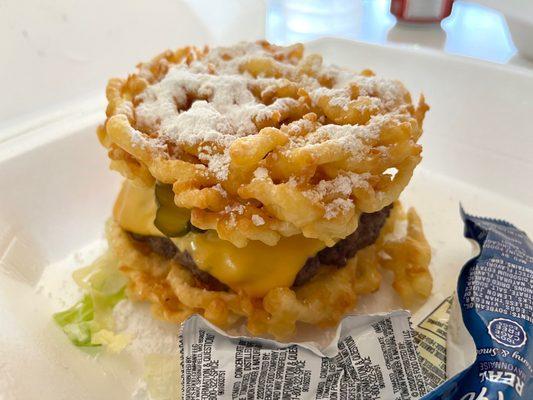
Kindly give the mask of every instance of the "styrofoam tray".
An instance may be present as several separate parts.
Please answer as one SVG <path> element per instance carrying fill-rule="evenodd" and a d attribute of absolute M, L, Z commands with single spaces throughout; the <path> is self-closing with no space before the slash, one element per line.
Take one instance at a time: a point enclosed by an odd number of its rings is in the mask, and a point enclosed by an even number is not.
<path fill-rule="evenodd" d="M 120 180 L 118 175 L 109 171 L 105 152 L 96 139 L 95 128 L 104 118 L 103 111 L 82 109 L 0 145 L 0 355 L 0 399 L 100 399 L 129 398 L 140 373 L 140 365 L 129 352 L 115 358 L 103 354 L 95 358 L 72 346 L 51 320 L 51 315 L 61 305 L 58 299 L 70 289 L 60 282 L 51 290 L 43 289 L 42 276 L 46 276 L 50 285 L 50 265 L 60 265 L 65 272 L 84 262 L 88 252 L 77 258 L 72 255 L 83 249 L 90 249 L 102 238 L 104 222 L 109 215 Z M 416 207 L 424 222 L 427 236 L 433 248 L 432 268 L 435 278 L 434 294 L 428 303 L 414 314 L 415 320 L 424 315 L 438 302 L 454 290 L 457 272 L 471 253 L 470 245 L 462 236 L 462 225 L 458 213 L 459 201 L 469 212 L 508 219 L 529 233 L 533 232 L 533 159 L 533 133 L 527 120 L 533 111 L 533 75 L 530 71 L 492 65 L 436 53 L 405 49 L 380 47 L 341 40 L 325 39 L 307 44 L 308 51 L 322 53 L 327 61 L 359 69 L 370 67 L 379 75 L 401 79 L 416 97 L 422 89 L 431 107 L 424 128 L 424 160 L 402 197 L 405 203 Z M 381 301 L 380 292 L 362 301 L 361 311 L 373 311 L 395 307 L 394 300 Z"/>

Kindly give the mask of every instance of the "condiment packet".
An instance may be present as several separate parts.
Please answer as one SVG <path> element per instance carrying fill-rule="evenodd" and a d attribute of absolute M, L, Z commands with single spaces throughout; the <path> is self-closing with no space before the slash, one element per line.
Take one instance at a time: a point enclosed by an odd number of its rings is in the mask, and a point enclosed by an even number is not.
<path fill-rule="evenodd" d="M 180 338 L 182 369 L 182 392 L 185 399 L 417 399 L 426 393 L 427 389 L 414 341 L 407 311 L 397 311 L 387 314 L 344 317 L 337 331 L 337 339 L 322 350 L 311 343 L 281 343 L 268 339 L 229 336 L 199 316 L 190 317 L 182 326 Z"/>
<path fill-rule="evenodd" d="M 472 239 L 479 245 L 480 254 L 467 262 L 460 273 L 455 301 L 452 307 L 448 334 L 447 359 L 448 376 L 454 377 L 426 396 L 424 400 L 450 399 L 471 400 L 504 400 L 533 399 L 532 371 L 533 345 L 533 244 L 526 234 L 509 223 L 504 221 L 467 215 L 461 208 L 461 214 L 465 224 L 465 237 Z"/>
<path fill-rule="evenodd" d="M 427 384 L 430 389 L 434 389 L 446 381 L 447 371 L 447 341 L 450 312 L 453 296 L 450 296 L 445 299 L 414 328 L 414 336 L 424 376 Z"/>

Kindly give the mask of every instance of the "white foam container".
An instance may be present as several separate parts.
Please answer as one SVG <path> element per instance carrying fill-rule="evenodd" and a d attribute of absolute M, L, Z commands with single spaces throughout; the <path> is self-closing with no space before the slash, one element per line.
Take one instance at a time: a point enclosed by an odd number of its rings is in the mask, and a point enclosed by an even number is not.
<path fill-rule="evenodd" d="M 71 255 L 102 238 L 104 222 L 108 216 L 121 178 L 108 169 L 108 160 L 95 135 L 96 126 L 104 120 L 103 105 L 96 101 L 49 119 L 45 125 L 26 125 L 24 134 L 0 144 L 0 399 L 98 399 L 129 398 L 139 374 L 139 367 L 126 355 L 114 358 L 102 356 L 95 358 L 70 345 L 65 336 L 51 321 L 51 315 L 59 307 L 51 292 L 37 289 L 39 281 L 50 265 L 68 258 L 68 269 L 82 263 Z M 421 215 L 433 252 L 432 270 L 435 277 L 434 294 L 428 303 L 414 314 L 415 322 L 454 290 L 459 269 L 470 254 L 470 246 L 462 236 L 462 225 L 458 211 L 460 201 L 469 212 L 507 219 L 528 232 L 533 234 L 533 132 L 531 121 L 533 110 L 533 73 L 529 70 L 502 66 L 416 49 L 382 47 L 342 40 L 322 39 L 308 44 L 308 51 L 322 53 L 326 61 L 359 69 L 370 67 L 379 75 L 401 79 L 416 97 L 422 90 L 431 106 L 424 127 L 424 160 L 403 197 L 405 203 L 416 207 Z M 397 306 L 395 296 L 380 297 L 382 292 L 362 301 L 362 311 L 385 310 Z M 57 290 L 68 290 L 58 285 Z"/>
<path fill-rule="evenodd" d="M 474 0 L 478 3 L 495 9 L 499 11 L 504 15 L 509 26 L 514 43 L 521 55 L 529 60 L 533 60 L 533 31 L 533 2 L 520 0 L 508 0 L 504 1 L 494 0 Z"/>

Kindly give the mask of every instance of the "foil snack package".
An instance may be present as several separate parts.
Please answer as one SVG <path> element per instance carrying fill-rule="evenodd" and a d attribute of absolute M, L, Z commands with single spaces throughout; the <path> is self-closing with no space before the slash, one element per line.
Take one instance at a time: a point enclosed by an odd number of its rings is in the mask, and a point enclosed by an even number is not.
<path fill-rule="evenodd" d="M 180 337 L 183 399 L 374 399 L 419 399 L 427 390 L 411 329 L 408 311 L 396 311 L 389 314 L 354 316 L 348 316 L 342 321 L 337 333 L 337 339 L 321 350 L 309 343 L 297 343 L 283 344 L 267 339 L 228 336 L 199 316 L 190 317 L 182 326 Z"/>
<path fill-rule="evenodd" d="M 474 349 L 474 360 L 472 364 L 426 396 L 424 400 L 450 399 L 467 400 L 504 400 L 533 399 L 532 371 L 533 343 L 533 244 L 526 234 L 508 222 L 471 216 L 460 210 L 465 224 L 465 237 L 474 240 L 480 247 L 479 255 L 467 262 L 460 273 L 457 290 L 455 309 L 460 309 L 462 316 L 453 317 L 453 310 L 448 333 L 448 375 L 452 365 L 456 362 L 455 358 L 468 357 L 470 347 Z"/>

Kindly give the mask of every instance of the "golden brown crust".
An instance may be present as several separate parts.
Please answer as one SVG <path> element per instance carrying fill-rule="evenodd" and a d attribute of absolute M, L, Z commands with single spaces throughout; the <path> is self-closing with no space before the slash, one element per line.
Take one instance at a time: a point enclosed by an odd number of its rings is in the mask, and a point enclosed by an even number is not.
<path fill-rule="evenodd" d="M 125 79 L 111 79 L 107 88 L 108 107 L 106 124 L 98 132 L 101 143 L 108 148 L 113 168 L 128 178 L 149 186 L 156 180 L 173 185 L 176 205 L 191 209 L 193 224 L 203 229 L 215 229 L 220 237 L 242 248 L 250 240 L 260 240 L 273 246 L 281 237 L 297 234 L 319 239 L 330 245 L 352 233 L 362 212 L 374 212 L 395 201 L 408 182 L 421 158 L 421 148 L 417 143 L 427 107 L 422 97 L 417 109 L 413 105 L 409 94 L 399 82 L 375 78 L 368 70 L 359 74 L 323 65 L 319 55 L 303 56 L 303 45 L 280 47 L 261 42 L 228 48 L 204 49 L 189 47 L 163 53 L 148 63 L 140 64 L 138 71 Z M 240 116 L 249 123 L 235 129 L 234 109 L 215 100 L 218 88 L 228 84 L 237 85 L 236 94 L 249 96 L 250 101 L 237 105 L 238 111 L 253 110 Z M 204 131 L 196 132 L 194 137 L 176 128 L 178 118 L 193 118 L 190 126 L 207 121 L 194 119 L 206 112 L 217 121 L 214 134 L 210 136 Z M 173 89 L 170 108 L 176 109 L 163 115 L 162 110 L 170 106 L 161 100 Z M 259 215 L 264 224 L 253 224 L 253 215 Z"/>

